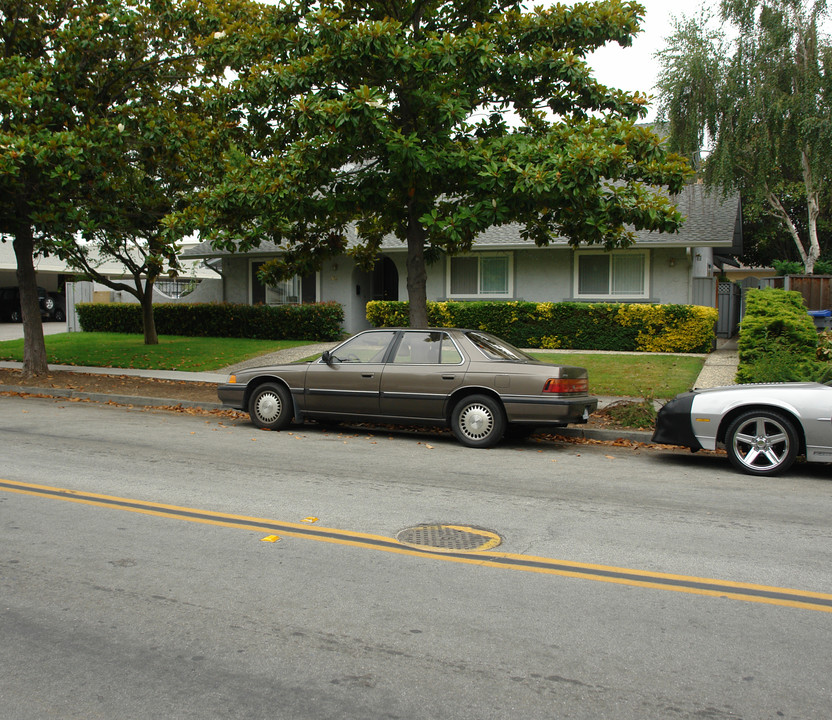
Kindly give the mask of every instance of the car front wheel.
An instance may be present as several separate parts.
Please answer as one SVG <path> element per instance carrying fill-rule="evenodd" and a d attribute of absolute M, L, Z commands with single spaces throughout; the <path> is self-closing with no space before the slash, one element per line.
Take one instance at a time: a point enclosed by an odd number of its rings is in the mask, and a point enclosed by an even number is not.
<path fill-rule="evenodd" d="M 735 419 L 728 428 L 725 441 L 728 458 L 737 469 L 753 475 L 764 476 L 785 472 L 794 462 L 797 455 L 799 442 L 794 423 L 779 413 L 763 410 L 745 412 Z"/>
<path fill-rule="evenodd" d="M 494 446 L 502 439 L 506 424 L 502 407 L 500 403 L 487 395 L 471 395 L 459 401 L 452 412 L 451 421 L 451 427 L 454 434 L 459 441 L 466 446 L 484 448 Z"/>
<path fill-rule="evenodd" d="M 293 411 L 290 393 L 283 385 L 268 383 L 256 387 L 249 400 L 248 409 L 251 420 L 258 427 L 276 430 L 283 429 L 289 425 L 293 416 Z"/>

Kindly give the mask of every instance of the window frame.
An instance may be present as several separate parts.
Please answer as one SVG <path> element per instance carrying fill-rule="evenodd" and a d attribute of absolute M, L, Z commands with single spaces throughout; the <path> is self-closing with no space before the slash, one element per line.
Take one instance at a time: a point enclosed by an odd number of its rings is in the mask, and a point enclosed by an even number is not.
<path fill-rule="evenodd" d="M 284 305 L 299 305 L 303 304 L 304 277 L 296 273 L 292 278 L 281 281 L 281 284 L 296 283 L 298 292 L 297 296 L 285 294 L 285 297 L 297 297 L 297 302 L 270 302 L 270 296 L 273 298 L 276 293 L 275 287 L 260 283 L 264 289 L 264 305 L 278 307 Z M 256 266 L 264 264 L 269 258 L 250 258 L 248 266 L 248 304 L 255 304 L 255 290 L 254 286 Z M 318 273 L 315 273 L 315 293 L 316 297 L 315 302 L 319 300 L 320 284 L 318 281 Z"/>
<path fill-rule="evenodd" d="M 596 299 L 608 301 L 644 300 L 650 298 L 650 262 L 651 258 L 649 250 L 623 249 L 616 251 L 576 251 L 574 255 L 573 276 L 573 296 L 577 299 Z M 643 258 L 643 284 L 641 292 L 612 293 L 613 266 L 614 258 L 623 256 L 639 256 Z M 580 293 L 580 266 L 581 258 L 607 256 L 611 259 L 608 267 L 607 288 L 607 293 Z"/>
<path fill-rule="evenodd" d="M 489 252 L 475 252 L 456 255 L 448 255 L 446 259 L 446 298 L 453 299 L 471 298 L 482 299 L 509 299 L 514 297 L 514 253 L 509 251 L 491 251 Z M 492 293 L 482 292 L 482 262 L 483 258 L 507 258 L 507 289 L 505 293 Z M 477 293 L 452 293 L 452 266 L 453 260 L 461 258 L 477 258 Z"/>

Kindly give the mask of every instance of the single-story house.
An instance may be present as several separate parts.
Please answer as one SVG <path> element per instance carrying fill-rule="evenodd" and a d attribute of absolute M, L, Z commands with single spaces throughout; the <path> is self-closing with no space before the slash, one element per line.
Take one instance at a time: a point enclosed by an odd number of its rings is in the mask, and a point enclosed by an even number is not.
<path fill-rule="evenodd" d="M 716 306 L 716 276 L 731 257 L 740 253 L 743 239 L 740 196 L 707 191 L 702 184 L 689 185 L 674 200 L 686 220 L 679 233 L 638 232 L 634 246 L 609 252 L 592 247 L 571 248 L 564 239 L 542 248 L 522 239 L 519 226 L 511 225 L 491 228 L 476 239 L 472 252 L 465 255 L 448 256 L 428 267 L 427 294 L 429 300 L 495 300 L 677 303 Z M 259 265 L 282 252 L 281 246 L 268 242 L 245 254 L 216 250 L 207 242 L 193 246 L 183 253 L 183 259 L 202 258 L 223 276 L 223 301 L 250 304 L 278 304 L 335 300 L 345 308 L 345 331 L 352 333 L 368 327 L 365 304 L 373 299 L 406 300 L 406 245 L 392 236 L 382 244 L 380 257 L 372 272 L 362 271 L 347 254 L 329 259 L 319 271 L 307 277 L 295 277 L 275 287 L 266 287 L 256 278 Z"/>
<path fill-rule="evenodd" d="M 218 275 L 200 261 L 186 261 L 182 262 L 184 269 L 181 277 L 173 280 L 165 276 L 157 282 L 154 294 L 155 302 L 170 302 L 176 300 L 184 289 L 193 292 L 193 286 L 199 285 L 199 302 L 221 301 L 219 287 Z M 47 257 L 39 257 L 35 259 L 35 265 L 38 285 L 50 293 L 63 293 L 66 284 L 74 280 L 79 274 L 54 254 Z M 0 287 L 17 287 L 17 265 L 11 238 L 7 238 L 5 242 L 0 242 Z M 135 298 L 127 292 L 115 291 L 104 285 L 95 282 L 91 298 L 98 302 L 136 302 Z M 98 271 L 109 279 L 133 284 L 132 276 L 125 274 L 125 268 L 114 259 L 103 258 L 97 264 Z"/>

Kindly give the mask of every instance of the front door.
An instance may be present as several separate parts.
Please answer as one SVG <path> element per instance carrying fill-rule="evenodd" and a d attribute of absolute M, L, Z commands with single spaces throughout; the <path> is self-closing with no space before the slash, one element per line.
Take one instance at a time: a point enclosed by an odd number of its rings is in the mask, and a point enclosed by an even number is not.
<path fill-rule="evenodd" d="M 379 414 L 380 385 L 385 357 L 390 344 L 396 333 L 392 331 L 372 331 L 360 334 L 335 349 L 329 363 L 321 361 L 312 364 L 306 373 L 305 408 L 311 414 L 320 413 L 344 415 L 370 416 Z"/>

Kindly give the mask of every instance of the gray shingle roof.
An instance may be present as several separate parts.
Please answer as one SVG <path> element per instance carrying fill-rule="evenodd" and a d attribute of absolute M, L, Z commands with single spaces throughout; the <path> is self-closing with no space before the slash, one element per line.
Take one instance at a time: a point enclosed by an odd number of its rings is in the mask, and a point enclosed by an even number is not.
<path fill-rule="evenodd" d="M 702 184 L 688 185 L 674 200 L 679 210 L 687 219 L 678 233 L 665 233 L 642 231 L 636 232 L 636 245 L 643 247 L 698 247 L 741 248 L 741 208 L 739 195 L 735 193 L 724 195 L 718 191 L 708 190 Z M 490 227 L 475 240 L 474 249 L 501 248 L 534 248 L 533 243 L 522 239 L 520 232 L 521 226 L 517 224 Z M 183 258 L 199 258 L 222 257 L 232 253 L 213 249 L 207 241 L 186 250 L 183 254 Z M 258 248 L 248 253 L 251 256 L 272 256 L 281 252 L 282 246 L 265 240 Z M 406 251 L 406 245 L 393 236 L 389 236 L 381 243 L 384 251 Z M 553 247 L 568 247 L 568 241 L 564 238 L 558 238 L 549 245 Z M 349 244 L 356 242 L 354 230 L 350 229 Z"/>

